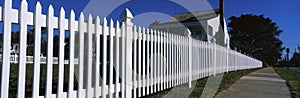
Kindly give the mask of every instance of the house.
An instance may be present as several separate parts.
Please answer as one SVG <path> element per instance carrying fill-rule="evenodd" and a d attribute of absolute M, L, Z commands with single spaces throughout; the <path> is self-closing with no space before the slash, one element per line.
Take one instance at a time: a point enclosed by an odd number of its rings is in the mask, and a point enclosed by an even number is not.
<path fill-rule="evenodd" d="M 149 28 L 165 31 L 176 34 L 180 35 L 184 35 L 184 31 L 188 28 L 191 32 L 191 36 L 195 39 L 206 41 L 212 43 L 216 43 L 222 46 L 230 48 L 229 47 L 229 37 L 225 21 L 224 24 L 224 29 L 225 31 L 223 33 L 222 27 L 220 23 L 220 11 L 219 9 L 215 9 L 213 10 L 207 10 L 203 11 L 191 12 L 186 13 L 176 14 L 167 22 L 161 23 L 156 21 L 149 26 Z"/>

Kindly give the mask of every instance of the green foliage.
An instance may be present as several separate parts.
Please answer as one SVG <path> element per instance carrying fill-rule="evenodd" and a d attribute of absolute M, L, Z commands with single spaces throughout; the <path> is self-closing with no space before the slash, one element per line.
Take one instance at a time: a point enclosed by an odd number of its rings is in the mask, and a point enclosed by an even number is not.
<path fill-rule="evenodd" d="M 280 77 L 287 81 L 287 83 L 290 88 L 293 98 L 300 98 L 300 73 L 295 71 L 288 70 L 285 68 L 275 68 L 276 72 L 280 75 Z"/>
<path fill-rule="evenodd" d="M 300 68 L 300 53 L 295 52 L 293 55 L 293 56 L 290 61 L 291 65 L 294 66 L 299 66 Z"/>
<path fill-rule="evenodd" d="M 229 18 L 230 22 L 228 26 L 229 28 L 229 32 L 231 39 L 231 48 L 235 47 L 243 53 L 249 54 L 250 55 L 260 60 L 264 60 L 267 64 L 274 65 L 277 61 L 277 60 L 281 58 L 283 48 L 282 45 L 282 41 L 278 38 L 279 36 L 282 32 L 279 28 L 276 23 L 272 22 L 271 18 L 266 18 L 262 15 L 257 16 L 259 15 L 245 14 L 247 15 L 242 15 L 238 17 L 233 16 Z"/>

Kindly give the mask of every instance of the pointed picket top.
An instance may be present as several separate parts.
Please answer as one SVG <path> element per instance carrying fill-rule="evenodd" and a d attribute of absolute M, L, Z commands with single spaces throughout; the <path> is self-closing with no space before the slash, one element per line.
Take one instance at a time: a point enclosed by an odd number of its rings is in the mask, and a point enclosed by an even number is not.
<path fill-rule="evenodd" d="M 75 13 L 73 9 L 71 9 L 70 14 L 70 20 L 74 20 L 75 18 Z"/>
<path fill-rule="evenodd" d="M 124 32 L 125 30 L 125 22 L 122 22 L 121 24 L 121 28 L 122 32 L 120 33 L 126 33 Z"/>
<path fill-rule="evenodd" d="M 5 8 L 12 8 L 12 0 L 5 0 L 3 7 L 3 11 Z M 0 95 L 0 97 L 1 97 L 1 96 Z"/>
<path fill-rule="evenodd" d="M 42 8 L 40 3 L 39 0 L 36 4 L 35 12 L 37 12 L 35 13 L 41 12 Z"/>
<path fill-rule="evenodd" d="M 100 20 L 99 16 L 96 16 L 95 22 L 96 26 L 100 25 Z"/>
<path fill-rule="evenodd" d="M 26 0 L 22 0 L 21 3 L 21 8 L 27 8 L 28 6 L 28 4 Z"/>
<path fill-rule="evenodd" d="M 114 22 L 111 18 L 110 20 L 110 28 L 113 28 L 113 24 Z"/>
<path fill-rule="evenodd" d="M 61 7 L 60 10 L 60 17 L 63 17 L 64 19 L 65 15 L 65 11 L 63 7 Z"/>
<path fill-rule="evenodd" d="M 91 22 L 92 24 L 92 19 L 93 21 L 92 16 L 90 13 L 88 16 L 88 22 Z"/>
<path fill-rule="evenodd" d="M 103 26 L 107 26 L 107 20 L 105 16 L 103 19 Z"/>
<path fill-rule="evenodd" d="M 53 17 L 54 10 L 53 6 L 50 4 L 48 8 L 48 15 L 52 15 Z"/>
<path fill-rule="evenodd" d="M 138 30 L 139 36 L 141 32 L 142 34 L 141 26 L 138 26 Z"/>
<path fill-rule="evenodd" d="M 84 20 L 84 16 L 83 12 L 81 12 L 79 18 L 79 20 Z"/>
<path fill-rule="evenodd" d="M 116 24 L 116 28 L 119 29 L 120 25 L 119 21 L 117 19 Z"/>

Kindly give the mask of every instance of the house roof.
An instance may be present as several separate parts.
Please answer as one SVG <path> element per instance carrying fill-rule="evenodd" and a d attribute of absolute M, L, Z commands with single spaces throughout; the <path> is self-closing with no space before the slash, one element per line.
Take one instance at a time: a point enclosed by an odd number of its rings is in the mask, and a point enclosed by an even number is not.
<path fill-rule="evenodd" d="M 208 10 L 193 12 L 189 12 L 185 13 L 177 14 L 174 15 L 173 18 L 170 19 L 169 22 L 180 21 L 180 22 L 188 20 L 192 18 L 195 18 L 196 17 L 203 20 L 203 19 L 212 18 L 216 17 L 219 13 L 220 12 L 219 9 L 215 9 L 213 10 Z"/>
<path fill-rule="evenodd" d="M 189 12 L 185 13 L 175 14 L 169 21 L 164 23 L 160 23 L 160 25 L 167 24 L 169 24 L 181 22 L 181 23 L 186 22 L 194 22 L 207 20 L 217 17 L 218 14 L 220 14 L 220 10 L 219 9 L 216 9 L 212 10 L 208 10 L 193 12 Z"/>

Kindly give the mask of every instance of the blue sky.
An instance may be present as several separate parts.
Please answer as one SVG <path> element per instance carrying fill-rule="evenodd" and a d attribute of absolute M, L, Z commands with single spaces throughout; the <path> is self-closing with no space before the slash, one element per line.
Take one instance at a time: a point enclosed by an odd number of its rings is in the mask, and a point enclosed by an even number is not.
<path fill-rule="evenodd" d="M 58 16 L 58 13 L 61 6 L 65 8 L 66 13 L 70 13 L 70 9 L 74 9 L 77 19 L 81 11 L 85 13 L 90 13 L 94 16 L 99 15 L 101 18 L 106 17 L 111 18 L 114 20 L 120 20 L 119 15 L 125 8 L 129 8 L 132 12 L 135 17 L 133 21 L 136 25 L 146 26 L 155 20 L 164 22 L 168 20 L 170 17 L 176 13 L 181 13 L 189 11 L 196 11 L 201 10 L 218 8 L 218 0 L 159 0 L 100 0 L 40 0 L 43 7 L 43 13 L 47 13 L 47 8 L 51 3 L 53 6 L 55 11 L 55 15 Z M 300 5 L 299 7 L 300 1 L 298 0 L 225 0 L 225 17 L 228 23 L 229 16 L 239 16 L 242 14 L 256 14 L 258 15 L 263 14 L 267 17 L 271 18 L 280 28 L 283 32 L 279 38 L 284 41 L 284 46 L 290 47 L 293 53 L 297 44 L 300 44 L 300 31 L 298 30 L 300 21 L 300 11 L 299 13 Z M 29 11 L 34 11 L 34 5 L 38 0 L 27 0 L 29 4 Z M 20 5 L 21 0 L 13 0 L 13 8 L 18 9 Z M 4 0 L 0 0 L 0 5 L 2 6 Z"/>

